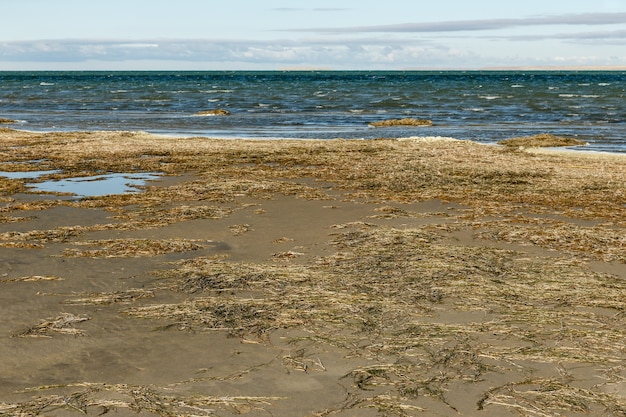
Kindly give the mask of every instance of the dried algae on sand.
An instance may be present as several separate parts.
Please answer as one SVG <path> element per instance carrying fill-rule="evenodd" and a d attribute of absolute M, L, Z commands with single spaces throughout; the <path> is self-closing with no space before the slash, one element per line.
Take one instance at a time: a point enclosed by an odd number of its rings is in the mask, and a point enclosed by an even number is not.
<path fill-rule="evenodd" d="M 471 142 L 439 139 L 296 141 L 222 140 L 203 138 L 165 138 L 130 132 L 42 134 L 2 130 L 2 164 L 32 161 L 45 151 L 48 156 L 39 169 L 60 170 L 59 176 L 103 172 L 162 172 L 179 181 L 144 186 L 141 193 L 70 200 L 47 199 L 45 204 L 19 200 L 11 181 L 4 187 L 0 244 L 5 250 L 52 254 L 67 266 L 87 262 L 105 271 L 133 270 L 122 278 L 94 276 L 94 283 L 71 275 L 68 270 L 17 273 L 0 278 L 2 288 L 32 292 L 50 310 L 37 310 L 26 330 L 13 330 L 13 343 L 68 340 L 96 344 L 121 331 L 125 353 L 142 340 L 121 329 L 150 329 L 140 337 L 156 339 L 174 362 L 176 349 L 199 346 L 177 366 L 191 371 L 173 376 L 148 370 L 162 366 L 162 356 L 143 353 L 140 365 L 115 357 L 137 373 L 95 380 L 94 374 L 64 375 L 66 383 L 51 385 L 42 378 L 0 394 L 0 415 L 54 415 L 55 410 L 92 415 L 130 411 L 159 416 L 236 415 L 366 415 L 407 416 L 430 415 L 541 416 L 626 415 L 624 351 L 626 298 L 626 157 L 582 154 L 532 153 L 516 147 L 483 146 Z M 109 212 L 111 223 L 11 230 L 24 222 L 9 222 L 10 217 L 44 216 L 51 205 Z M 240 342 L 230 351 L 220 350 L 211 342 L 222 335 Z M 210 243 L 219 235 L 229 250 L 214 252 Z M 287 211 L 293 206 L 300 210 L 294 221 Z M 65 314 L 48 313 L 62 304 Z"/>
<path fill-rule="evenodd" d="M 519 137 L 511 138 L 499 141 L 498 144 L 506 146 L 519 147 L 519 146 L 528 147 L 553 147 L 576 146 L 588 145 L 586 142 L 573 138 L 569 138 L 557 136 L 550 134 L 539 134 L 533 136 Z"/>
<path fill-rule="evenodd" d="M 433 121 L 426 119 L 405 118 L 401 119 L 390 119 L 379 121 L 372 122 L 368 125 L 375 127 L 382 127 L 405 126 L 416 126 L 414 127 L 423 126 L 433 126 Z"/>

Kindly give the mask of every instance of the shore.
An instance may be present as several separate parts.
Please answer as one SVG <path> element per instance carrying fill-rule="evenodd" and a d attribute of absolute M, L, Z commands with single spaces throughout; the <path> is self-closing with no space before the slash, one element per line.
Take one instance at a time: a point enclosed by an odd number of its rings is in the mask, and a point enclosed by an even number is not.
<path fill-rule="evenodd" d="M 170 138 L 138 132 L 33 133 L 0 128 L 0 172 L 46 172 L 39 179 L 0 178 L 0 293 L 3 316 L 0 326 L 0 416 L 224 416 L 244 414 L 256 416 L 577 416 L 626 414 L 626 324 L 626 156 L 511 148 L 438 138 L 399 140 L 222 140 L 206 138 Z M 32 183 L 98 175 L 105 173 L 160 173 L 135 193 L 78 198 L 65 194 L 32 192 Z"/>

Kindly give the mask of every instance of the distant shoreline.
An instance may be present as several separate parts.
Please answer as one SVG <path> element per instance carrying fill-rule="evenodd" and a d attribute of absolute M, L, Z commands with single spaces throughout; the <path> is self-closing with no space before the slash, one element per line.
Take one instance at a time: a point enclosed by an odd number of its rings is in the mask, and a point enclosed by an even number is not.
<path fill-rule="evenodd" d="M 626 66 L 509 66 L 499 66 L 495 67 L 467 68 L 407 68 L 399 71 L 477 71 L 626 71 Z"/>
<path fill-rule="evenodd" d="M 517 67 L 486 67 L 481 70 L 522 70 L 545 71 L 622 71 L 626 70 L 626 66 L 527 66 L 521 66 Z"/>
<path fill-rule="evenodd" d="M 187 69 L 183 70 L 161 69 L 140 69 L 136 70 L 122 69 L 0 69 L 0 73 L 23 72 L 39 73 L 52 72 L 79 73 L 97 73 L 104 72 L 127 73 L 132 72 L 155 73 L 172 73 L 176 72 L 199 73 L 209 73 L 214 72 L 218 73 L 227 72 L 267 73 L 276 72 L 387 72 L 402 72 L 413 71 L 417 72 L 421 71 L 426 72 L 432 71 L 451 72 L 469 72 L 492 71 L 626 71 L 626 66 L 512 66 L 510 67 L 502 66 L 496 67 L 466 68 L 443 68 L 437 67 L 415 68 L 385 69 L 344 69 L 322 68 L 288 68 L 266 69 L 233 69 L 227 70 L 219 69 Z"/>

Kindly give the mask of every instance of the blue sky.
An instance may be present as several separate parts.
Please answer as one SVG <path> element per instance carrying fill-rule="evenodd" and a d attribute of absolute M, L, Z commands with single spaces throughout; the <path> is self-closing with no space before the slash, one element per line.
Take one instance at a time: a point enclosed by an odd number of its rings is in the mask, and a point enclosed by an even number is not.
<path fill-rule="evenodd" d="M 522 1 L 466 0 L 412 1 L 404 0 L 107 0 L 0 0 L 3 18 L 0 27 L 0 70 L 91 69 L 161 69 L 184 70 L 265 69 L 369 69 L 472 68 L 558 66 L 626 66 L 626 0 L 526 0 Z"/>

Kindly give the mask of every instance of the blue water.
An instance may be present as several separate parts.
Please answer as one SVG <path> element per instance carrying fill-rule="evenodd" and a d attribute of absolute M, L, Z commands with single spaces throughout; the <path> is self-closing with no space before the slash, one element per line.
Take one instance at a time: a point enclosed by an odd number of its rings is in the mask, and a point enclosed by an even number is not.
<path fill-rule="evenodd" d="M 138 130 L 176 135 L 198 135 L 215 137 L 308 138 L 363 138 L 425 136 L 445 136 L 491 144 L 505 138 L 543 133 L 575 137 L 591 143 L 587 150 L 626 153 L 626 71 L 500 71 L 318 72 L 236 72 L 0 72 L 0 117 L 19 120 L 8 127 L 39 131 L 96 130 Z M 406 117 L 429 119 L 435 124 L 431 127 L 371 128 L 368 123 L 379 120 Z M 194 112 L 222 108 L 231 112 L 231 116 L 197 117 Z"/>
<path fill-rule="evenodd" d="M 146 182 L 159 179 L 160 174 L 156 173 L 111 173 L 107 174 L 59 179 L 28 183 L 28 187 L 36 191 L 56 193 L 69 193 L 79 197 L 88 197 L 105 195 L 130 193 L 138 191 L 140 186 L 146 185 Z M 14 172 L 0 171 L 0 177 L 5 177 L 11 179 L 19 179 L 32 180 L 52 174 L 59 173 L 59 170 L 51 170 L 47 171 L 32 171 Z"/>
<path fill-rule="evenodd" d="M 67 178 L 58 180 L 53 180 L 30 184 L 29 187 L 37 191 L 50 192 L 71 193 L 80 197 L 98 196 L 105 195 L 130 193 L 138 191 L 138 187 L 144 185 L 148 181 L 159 179 L 159 174 L 153 173 L 136 174 L 124 173 L 112 173 L 107 174 L 84 177 Z"/>

